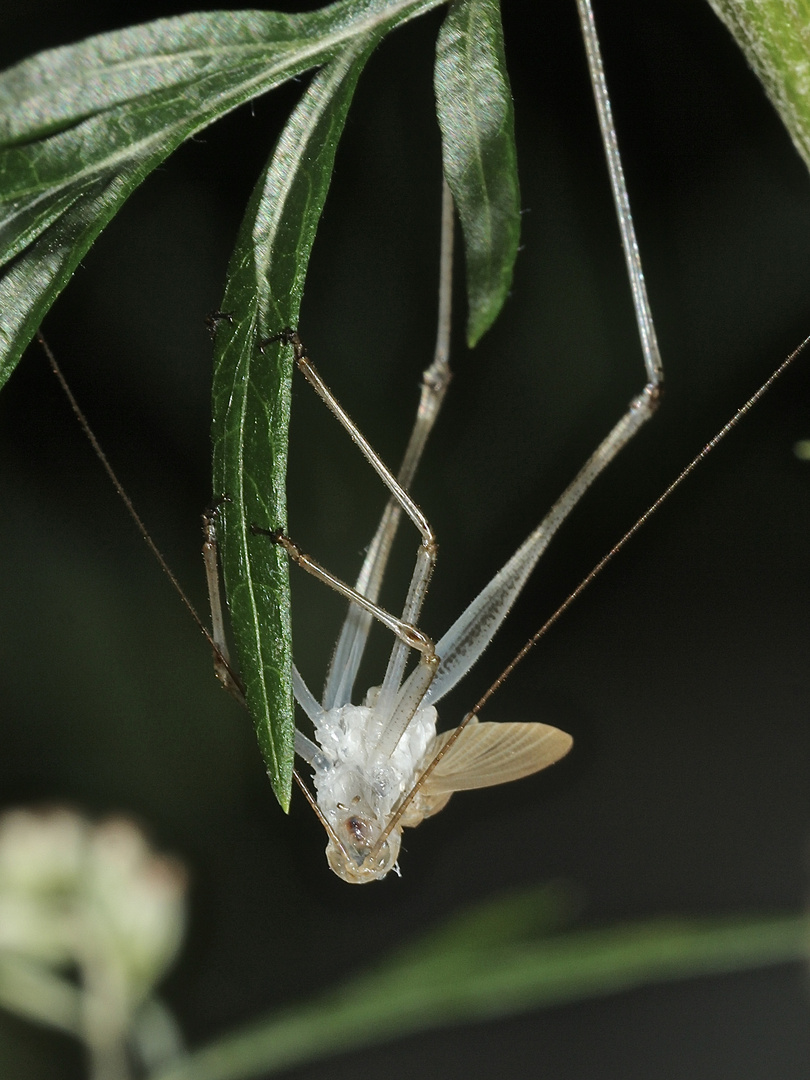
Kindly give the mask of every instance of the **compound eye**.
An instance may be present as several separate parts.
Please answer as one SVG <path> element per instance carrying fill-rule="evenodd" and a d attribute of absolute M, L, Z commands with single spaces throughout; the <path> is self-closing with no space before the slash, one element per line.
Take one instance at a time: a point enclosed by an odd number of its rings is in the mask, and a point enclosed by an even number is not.
<path fill-rule="evenodd" d="M 366 845 L 370 839 L 371 830 L 367 821 L 360 817 L 354 815 L 346 819 L 345 823 L 345 827 L 349 835 L 356 844 Z"/>

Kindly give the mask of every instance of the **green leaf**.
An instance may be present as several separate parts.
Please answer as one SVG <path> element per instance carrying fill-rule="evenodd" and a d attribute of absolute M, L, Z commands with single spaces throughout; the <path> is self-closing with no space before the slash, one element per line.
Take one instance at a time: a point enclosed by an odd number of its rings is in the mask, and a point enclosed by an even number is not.
<path fill-rule="evenodd" d="M 184 140 L 231 110 L 304 71 L 324 63 L 367 34 L 385 32 L 437 5 L 444 0 L 341 0 L 321 10 L 297 16 L 260 11 L 195 13 L 97 36 L 81 43 L 40 54 L 0 74 L 0 265 L 11 264 L 0 282 L 0 387 L 4 384 L 40 321 L 98 235 L 138 184 Z"/>
<path fill-rule="evenodd" d="M 286 529 L 285 483 L 290 405 L 291 348 L 276 342 L 259 349 L 262 339 L 289 326 L 296 326 L 310 252 L 330 182 L 336 149 L 359 75 L 383 32 L 379 30 L 357 39 L 317 75 L 287 123 L 271 159 L 251 196 L 228 272 L 228 284 L 221 308 L 233 318 L 218 329 L 213 395 L 214 489 L 227 499 L 221 506 L 221 554 L 233 630 L 248 704 L 275 794 L 286 811 L 289 806 L 292 780 L 294 727 L 291 682 L 292 649 L 290 617 L 288 557 L 266 537 L 251 534 L 251 525 Z"/>
<path fill-rule="evenodd" d="M 512 99 L 508 81 L 498 0 L 457 0 L 451 6 L 438 37 L 435 70 L 435 87 L 438 117 L 442 133 L 444 171 L 457 206 L 465 242 L 469 310 L 467 336 L 471 348 L 489 328 L 501 310 L 510 289 L 520 230 L 520 206 Z"/>
<path fill-rule="evenodd" d="M 645 984 L 712 974 L 720 974 L 807 959 L 807 918 L 803 916 L 732 918 L 707 920 L 661 919 L 625 924 L 610 928 L 548 934 L 560 923 L 560 890 L 545 888 L 503 897 L 449 920 L 442 928 L 403 948 L 375 969 L 348 982 L 311 1003 L 291 1009 L 213 1043 L 156 1075 L 152 1080 L 238 1080 L 265 1075 L 341 1051 L 366 1047 L 414 1032 L 454 1023 L 485 1019 L 617 992 Z"/>
<path fill-rule="evenodd" d="M 810 53 L 810 4 L 805 0 L 709 0 L 714 11 L 732 33 L 761 82 L 787 129 L 799 153 L 810 169 L 810 83 L 807 78 L 808 57 Z"/>

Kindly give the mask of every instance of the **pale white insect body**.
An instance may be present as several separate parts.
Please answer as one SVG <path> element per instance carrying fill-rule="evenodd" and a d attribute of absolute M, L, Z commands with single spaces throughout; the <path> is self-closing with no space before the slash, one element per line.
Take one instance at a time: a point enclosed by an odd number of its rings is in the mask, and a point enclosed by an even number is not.
<path fill-rule="evenodd" d="M 656 410 L 663 374 L 612 119 L 590 0 L 577 1 L 646 369 L 647 383 L 532 534 L 436 644 L 416 627 L 436 559 L 436 540 L 428 522 L 408 491 L 451 376 L 448 367 L 453 206 L 445 185 L 438 336 L 434 361 L 424 374 L 421 401 L 403 464 L 397 478 L 389 471 L 314 369 L 296 332 L 288 329 L 275 336 L 293 346 L 296 364 L 357 445 L 388 488 L 390 497 L 354 588 L 332 576 L 281 532 L 254 528 L 285 548 L 292 560 L 351 602 L 333 657 L 322 702 L 317 701 L 295 668 L 292 675 L 295 698 L 312 723 L 316 742 L 296 730 L 295 751 L 312 768 L 316 797 L 296 778 L 328 833 L 327 859 L 332 869 L 347 882 L 362 883 L 383 878 L 397 864 L 402 828 L 415 825 L 442 808 L 454 791 L 495 785 L 532 774 L 559 760 L 573 745 L 570 735 L 542 723 L 482 723 L 470 712 L 456 729 L 437 735 L 436 703 L 466 674 L 492 640 L 554 533 L 593 481 Z M 376 602 L 393 540 L 403 511 L 420 532 L 421 542 L 402 616 L 395 617 Z M 369 690 L 362 705 L 352 704 L 353 687 L 373 619 L 387 627 L 396 638 L 382 685 Z M 215 587 L 211 587 L 215 639 L 224 652 L 224 635 Z M 419 664 L 405 677 L 409 648 L 419 652 Z"/>
<path fill-rule="evenodd" d="M 481 723 L 470 713 L 454 731 L 436 735 L 436 704 L 473 665 L 494 636 L 564 514 L 558 505 L 436 645 L 416 625 L 436 559 L 436 543 L 430 526 L 406 490 L 448 382 L 446 358 L 440 356 L 425 373 L 421 403 L 399 479 L 393 477 L 334 398 L 313 367 L 295 330 L 284 330 L 279 336 L 293 345 L 297 365 L 335 415 L 340 419 L 392 493 L 354 589 L 332 576 L 281 532 L 254 528 L 285 548 L 292 560 L 351 602 L 331 663 L 322 702 L 318 703 L 296 668 L 292 668 L 295 698 L 313 724 L 316 742 L 296 730 L 295 751 L 312 767 L 317 799 L 300 782 L 329 835 L 327 854 L 330 867 L 347 882 L 361 883 L 382 878 L 396 866 L 403 827 L 413 826 L 443 807 L 454 791 L 495 785 L 533 773 L 560 759 L 572 746 L 570 735 L 540 723 Z M 395 531 L 404 511 L 420 529 L 422 539 L 402 617 L 393 616 L 376 602 Z M 382 685 L 369 690 L 362 705 L 352 704 L 353 687 L 373 619 L 382 622 L 396 637 Z M 569 507 L 605 464 L 604 443 L 562 498 Z M 447 252 L 452 234 L 452 199 L 445 192 L 443 249 Z M 408 649 L 419 651 L 419 664 L 405 677 Z M 216 638 L 218 618 L 213 603 Z"/>
<path fill-rule="evenodd" d="M 315 723 L 315 735 L 323 753 L 311 762 L 319 807 L 338 837 L 342 837 L 342 850 L 330 839 L 326 854 L 331 867 L 343 878 L 353 873 L 353 867 L 366 867 L 376 876 L 384 876 L 397 861 L 402 830 L 394 829 L 375 857 L 372 850 L 401 800 L 411 789 L 435 740 L 437 716 L 435 708 L 428 706 L 418 709 L 392 754 L 383 758 L 376 749 L 384 732 L 385 719 L 373 705 L 380 688 L 371 688 L 363 706 L 346 705 L 320 713 Z M 409 820 L 402 824 L 417 824 Z"/>
<path fill-rule="evenodd" d="M 326 856 L 332 869 L 345 880 L 356 883 L 382 878 L 397 864 L 403 827 L 412 827 L 443 808 L 455 790 L 495 785 L 536 772 L 564 756 L 573 744 L 570 735 L 540 723 L 480 723 L 473 717 L 455 739 L 452 754 L 448 753 L 444 769 L 440 760 L 420 787 L 415 786 L 454 732 L 436 735 L 437 711 L 431 704 L 419 707 L 392 754 L 380 754 L 379 747 L 385 736 L 386 716 L 375 707 L 380 688 L 371 688 L 363 706 L 346 705 L 319 713 L 314 726 L 320 750 L 310 758 L 307 745 L 297 738 L 297 748 L 311 763 L 319 810 L 331 830 Z M 413 796 L 399 817 L 393 816 L 411 792 Z"/>

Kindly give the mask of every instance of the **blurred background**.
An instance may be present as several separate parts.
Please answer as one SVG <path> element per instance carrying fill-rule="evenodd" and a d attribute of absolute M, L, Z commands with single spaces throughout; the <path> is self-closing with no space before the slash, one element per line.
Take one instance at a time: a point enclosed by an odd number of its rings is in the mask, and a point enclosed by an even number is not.
<path fill-rule="evenodd" d="M 216 686 L 206 646 L 126 516 L 37 349 L 32 347 L 0 398 L 0 504 L 3 508 L 0 805 L 64 802 L 97 814 L 127 812 L 191 867 L 191 941 L 163 990 L 192 1044 L 338 982 L 464 904 L 519 886 L 562 878 L 576 889 L 584 923 L 596 926 L 660 914 L 702 915 L 803 910 L 806 903 L 810 812 L 810 585 L 810 465 L 794 455 L 794 443 L 810 436 L 810 354 L 793 369 L 567 614 L 489 705 L 487 720 L 546 720 L 574 734 L 575 751 L 553 770 L 505 788 L 457 796 L 440 816 L 405 837 L 401 879 L 352 890 L 327 871 L 321 828 L 299 798 L 287 819 L 274 801 L 247 716 Z M 810 178 L 731 38 L 702 0 L 624 1 L 596 6 L 608 80 L 668 382 L 659 416 L 618 459 L 556 537 L 510 619 L 475 671 L 443 702 L 442 721 L 450 727 L 571 589 L 810 329 Z M 505 38 L 514 94 L 524 230 L 512 295 L 497 325 L 472 354 L 465 348 L 463 290 L 457 290 L 452 386 L 414 491 L 440 537 L 440 561 L 423 619 L 427 632 L 439 636 L 529 532 L 643 384 L 643 371 L 573 0 L 505 4 Z M 202 320 L 220 302 L 228 257 L 250 189 L 303 82 L 243 108 L 184 146 L 136 193 L 87 257 L 44 328 L 96 432 L 164 554 L 201 610 L 206 607 L 198 519 L 209 498 L 210 343 Z M 394 466 L 403 451 L 434 340 L 441 168 L 430 78 L 439 11 L 398 30 L 374 55 L 356 92 L 311 266 L 299 327 L 314 362 L 374 446 Z M 431 1033 L 291 1072 L 290 1076 L 339 1080 L 383 1069 L 388 1080 L 418 1075 L 626 1080 L 652 1076 L 799 1080 L 810 1069 L 805 972 L 797 966 L 658 987 L 482 1025 Z M 332 571 L 352 579 L 386 500 L 380 484 L 301 378 L 295 381 L 289 493 L 291 535 Z M 48 46 L 186 10 L 181 4 L 30 2 L 2 16 L 3 66 Z M 296 662 L 317 693 L 344 610 L 326 589 L 293 574 Z M 66 1080 L 83 1075 L 80 1055 L 69 1043 L 0 1014 L 5 1075 Z M 417 538 L 403 529 L 387 601 L 395 607 L 409 577 Z M 389 643 L 378 633 L 360 683 L 378 681 Z"/>

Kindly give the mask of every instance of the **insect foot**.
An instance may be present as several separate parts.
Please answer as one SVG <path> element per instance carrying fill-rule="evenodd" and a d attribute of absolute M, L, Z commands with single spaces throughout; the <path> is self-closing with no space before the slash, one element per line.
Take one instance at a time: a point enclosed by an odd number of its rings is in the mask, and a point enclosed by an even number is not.
<path fill-rule="evenodd" d="M 220 310 L 215 310 L 208 314 L 205 319 L 205 325 L 212 340 L 215 339 L 217 330 L 219 326 L 223 321 L 233 325 L 233 312 L 224 312 Z"/>
<path fill-rule="evenodd" d="M 265 347 L 276 342 L 281 342 L 285 344 L 293 344 L 295 357 L 297 362 L 301 356 L 306 355 L 297 330 L 289 327 L 285 327 L 280 331 L 260 340 L 258 344 L 258 348 L 260 352 L 264 352 Z"/>

